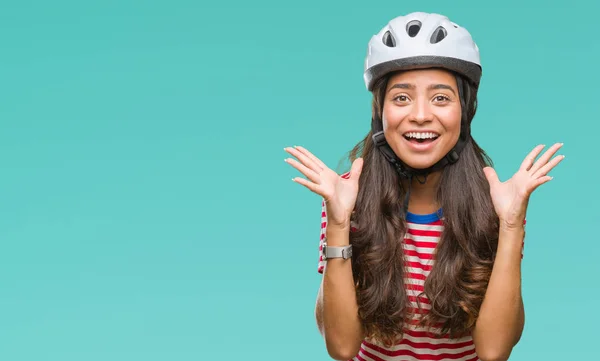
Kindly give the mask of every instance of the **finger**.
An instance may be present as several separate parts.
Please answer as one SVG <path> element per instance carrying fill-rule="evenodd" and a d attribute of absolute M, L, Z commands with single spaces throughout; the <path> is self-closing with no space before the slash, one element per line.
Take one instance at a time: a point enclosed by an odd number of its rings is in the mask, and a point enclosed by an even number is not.
<path fill-rule="evenodd" d="M 298 150 L 298 149 L 290 147 L 286 147 L 288 148 L 284 148 L 284 150 L 295 157 L 304 165 L 312 170 L 316 173 L 320 173 L 323 169 L 323 168 L 319 166 L 314 162 L 307 156 Z"/>
<path fill-rule="evenodd" d="M 292 179 L 293 181 L 304 186 L 314 193 L 315 193 L 323 197 L 325 197 L 324 196 L 320 190 L 319 186 L 303 178 L 297 177 L 296 177 Z"/>
<path fill-rule="evenodd" d="M 554 178 L 550 176 L 544 176 L 539 178 L 538 178 L 531 184 L 531 188 L 529 192 L 529 194 L 543 184 L 547 183 L 548 182 Z"/>
<path fill-rule="evenodd" d="M 531 175 L 535 178 L 537 178 L 543 176 L 545 176 L 557 165 L 566 157 L 563 155 L 561 155 L 554 158 L 536 171 Z"/>
<path fill-rule="evenodd" d="M 291 165 L 299 171 L 304 175 L 310 180 L 315 183 L 319 184 L 321 180 L 321 179 L 318 173 L 309 168 L 295 160 L 290 158 L 285 158 L 285 162 Z"/>
<path fill-rule="evenodd" d="M 364 162 L 362 158 L 356 158 L 352 164 L 352 166 L 350 172 L 350 178 L 354 180 L 358 180 L 362 171 L 362 169 Z"/>
<path fill-rule="evenodd" d="M 327 168 L 327 166 L 318 158 L 305 148 L 301 146 L 295 146 L 295 148 L 305 155 L 310 159 L 317 165 L 323 169 Z"/>
<path fill-rule="evenodd" d="M 495 170 L 491 167 L 484 167 L 483 170 L 485 176 L 487 180 L 492 187 L 498 183 L 500 183 L 500 181 Z"/>
<path fill-rule="evenodd" d="M 556 143 L 550 148 L 533 164 L 529 170 L 532 173 L 534 173 L 542 167 L 548 163 L 548 162 L 556 153 L 562 146 L 564 144 L 560 143 Z"/>
<path fill-rule="evenodd" d="M 520 170 L 524 170 L 526 171 L 530 169 L 530 168 L 533 164 L 537 156 L 538 156 L 545 146 L 546 145 L 538 145 L 528 154 L 522 163 L 520 167 Z"/>

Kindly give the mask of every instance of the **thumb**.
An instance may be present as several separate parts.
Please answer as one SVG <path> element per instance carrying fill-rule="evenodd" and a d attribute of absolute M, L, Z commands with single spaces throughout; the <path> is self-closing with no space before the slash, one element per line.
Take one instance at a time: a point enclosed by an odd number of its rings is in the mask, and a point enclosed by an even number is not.
<path fill-rule="evenodd" d="M 357 181 L 360 176 L 362 169 L 364 163 L 363 158 L 357 158 L 352 164 L 350 172 L 350 179 L 355 180 Z"/>
<path fill-rule="evenodd" d="M 500 181 L 497 174 L 493 168 L 489 167 L 484 167 L 483 170 L 485 176 L 487 180 L 491 187 L 495 186 L 496 184 L 500 183 Z"/>

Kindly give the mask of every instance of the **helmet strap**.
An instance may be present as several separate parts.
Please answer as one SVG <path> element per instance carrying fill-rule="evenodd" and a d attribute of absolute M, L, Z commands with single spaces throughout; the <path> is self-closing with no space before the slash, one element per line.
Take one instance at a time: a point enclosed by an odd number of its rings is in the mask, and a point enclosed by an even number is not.
<path fill-rule="evenodd" d="M 412 168 L 405 163 L 396 155 L 387 142 L 383 130 L 374 130 L 373 133 L 372 138 L 375 145 L 394 168 L 402 178 L 406 179 L 410 176 L 426 176 L 435 171 L 440 170 L 448 165 L 456 163 L 458 161 L 460 152 L 463 150 L 467 142 L 470 137 L 470 133 L 468 127 L 462 127 L 464 128 L 455 146 L 441 159 L 433 165 L 427 168 L 422 169 L 418 168 Z M 372 119 L 373 126 L 376 127 L 375 123 L 380 123 L 376 119 Z M 421 181 L 417 178 L 422 183 Z"/>

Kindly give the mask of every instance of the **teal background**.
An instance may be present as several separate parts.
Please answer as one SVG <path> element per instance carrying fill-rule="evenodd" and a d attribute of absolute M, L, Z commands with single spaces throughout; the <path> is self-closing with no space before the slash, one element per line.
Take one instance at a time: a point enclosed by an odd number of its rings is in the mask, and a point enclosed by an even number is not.
<path fill-rule="evenodd" d="M 395 16 L 417 10 L 442 13 L 469 29 L 480 47 L 484 69 L 479 108 L 472 132 L 493 158 L 502 180 L 511 176 L 530 149 L 538 143 L 564 142 L 565 161 L 553 172 L 555 179 L 535 192 L 529 210 L 523 276 L 527 320 L 524 333 L 510 360 L 594 359 L 600 299 L 598 253 L 598 84 L 597 4 L 590 1 L 419 2 L 378 1 L 228 2 L 167 1 L 38 1 L 2 2 L 0 13 L 0 360 L 329 360 L 312 312 L 320 279 L 317 273 L 320 198 L 290 180 L 299 173 L 283 162 L 283 147 L 297 144 L 307 147 L 332 167 L 368 132 L 371 101 L 361 78 L 368 39 Z"/>

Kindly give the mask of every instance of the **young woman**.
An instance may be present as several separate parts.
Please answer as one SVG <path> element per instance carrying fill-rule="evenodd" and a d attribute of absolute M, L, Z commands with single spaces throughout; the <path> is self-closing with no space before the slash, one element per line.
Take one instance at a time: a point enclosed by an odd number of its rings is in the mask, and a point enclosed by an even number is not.
<path fill-rule="evenodd" d="M 476 110 L 476 97 L 481 74 L 479 51 L 467 30 L 438 14 L 412 13 L 392 20 L 369 43 L 364 75 L 367 89 L 373 93 L 371 132 L 350 152 L 351 170 L 340 176 L 304 147 L 290 147 L 285 149 L 292 157 L 285 160 L 305 176 L 293 180 L 323 197 L 319 268 L 323 276 L 317 299 L 316 318 L 330 356 L 337 360 L 506 360 L 520 338 L 524 323 L 524 311 L 521 296 L 521 265 L 525 218 L 529 197 L 536 188 L 552 179 L 548 174 L 564 157 L 554 155 L 563 144 L 555 144 L 538 158 L 545 146 L 540 144 L 528 154 L 515 174 L 504 183 L 499 180 L 488 157 L 471 136 L 470 125 Z"/>

